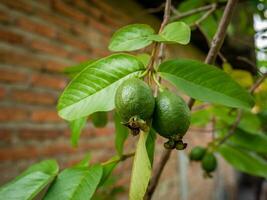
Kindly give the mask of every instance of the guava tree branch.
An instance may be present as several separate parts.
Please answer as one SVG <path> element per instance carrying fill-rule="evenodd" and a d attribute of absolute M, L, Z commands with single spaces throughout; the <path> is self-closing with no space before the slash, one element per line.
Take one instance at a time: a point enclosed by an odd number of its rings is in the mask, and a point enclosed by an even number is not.
<path fill-rule="evenodd" d="M 181 19 L 186 17 L 189 16 L 196 14 L 200 12 L 208 11 L 209 10 L 213 8 L 213 7 L 217 7 L 217 4 L 213 3 L 213 4 L 206 5 L 201 7 L 196 8 L 183 13 L 179 13 L 175 12 L 176 15 L 170 18 L 170 21 L 173 21 Z"/>
<path fill-rule="evenodd" d="M 205 63 L 210 64 L 212 64 L 215 60 L 218 53 L 223 43 L 226 34 L 226 30 L 229 24 L 232 17 L 235 6 L 237 4 L 238 0 L 229 0 L 226 6 L 221 20 L 220 21 L 219 26 L 216 33 L 213 38 L 210 49 L 207 56 L 205 60 Z M 165 150 L 162 155 L 160 159 L 160 161 L 155 170 L 154 176 L 152 178 L 147 191 L 146 200 L 150 200 L 157 186 L 159 179 L 164 168 L 169 158 L 172 151 L 170 150 Z M 190 99 L 188 103 L 190 110 L 194 104 L 194 100 Z M 167 1 L 166 4 L 167 6 Z"/>

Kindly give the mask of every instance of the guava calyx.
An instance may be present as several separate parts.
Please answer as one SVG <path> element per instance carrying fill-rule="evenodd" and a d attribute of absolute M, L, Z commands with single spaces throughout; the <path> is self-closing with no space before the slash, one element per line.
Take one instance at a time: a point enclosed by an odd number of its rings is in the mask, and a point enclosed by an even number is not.
<path fill-rule="evenodd" d="M 146 121 L 143 120 L 136 116 L 132 117 L 131 117 L 128 122 L 123 122 L 122 124 L 127 127 L 131 130 L 131 134 L 134 136 L 138 135 L 140 132 L 141 131 L 148 132 L 149 128 L 149 127 L 146 122 Z"/>

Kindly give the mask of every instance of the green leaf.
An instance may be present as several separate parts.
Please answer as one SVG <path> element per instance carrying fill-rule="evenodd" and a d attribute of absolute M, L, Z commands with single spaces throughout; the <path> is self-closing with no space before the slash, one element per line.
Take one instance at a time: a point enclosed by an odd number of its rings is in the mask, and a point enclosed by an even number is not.
<path fill-rule="evenodd" d="M 191 97 L 199 100 L 213 103 L 220 104 L 231 107 L 246 108 L 250 108 L 254 105 L 254 101 L 252 96 L 243 88 L 237 83 L 228 75 L 224 72 L 214 66 L 202 63 L 198 61 L 182 59 L 173 60 L 167 61 L 161 64 L 158 71 L 161 77 L 169 81 L 184 92 Z"/>
<path fill-rule="evenodd" d="M 79 168 L 82 167 L 89 167 L 89 163 L 91 159 L 91 155 L 89 153 L 87 154 L 86 154 L 84 158 L 82 159 L 84 160 L 82 160 L 77 164 L 74 166 Z"/>
<path fill-rule="evenodd" d="M 79 167 L 81 168 L 75 167 L 67 169 L 66 169 L 60 173 L 56 180 L 49 189 L 45 197 L 44 196 L 44 200 L 64 200 L 87 200 L 91 198 L 95 191 L 100 181 L 102 174 L 102 167 L 99 165 L 95 165 L 90 168 L 84 167 Z"/>
<path fill-rule="evenodd" d="M 107 125 L 108 121 L 108 113 L 106 112 L 95 112 L 97 113 L 93 113 L 91 116 L 92 122 L 95 127 L 100 128 L 105 127 Z"/>
<path fill-rule="evenodd" d="M 191 117 L 191 124 L 197 126 L 201 126 L 199 127 L 205 126 L 209 123 L 212 118 L 212 113 L 210 108 L 206 108 L 208 109 L 204 109 L 192 112 Z"/>
<path fill-rule="evenodd" d="M 106 181 L 114 169 L 120 161 L 120 156 L 116 155 L 117 156 L 114 156 L 106 162 L 102 164 L 103 170 L 103 172 L 101 180 L 99 184 L 99 186 L 103 185 Z"/>
<path fill-rule="evenodd" d="M 151 56 L 149 54 L 143 53 L 141 54 L 139 54 L 135 57 L 142 62 L 144 66 L 147 66 L 149 63 Z"/>
<path fill-rule="evenodd" d="M 136 150 L 134 160 L 131 178 L 130 188 L 129 199 L 132 200 L 143 200 L 149 181 L 151 174 L 151 166 L 149 158 L 147 153 L 146 146 L 146 141 L 148 134 L 149 133 L 141 132 L 139 137 L 139 141 L 138 141 Z"/>
<path fill-rule="evenodd" d="M 150 25 L 142 24 L 134 24 L 123 27 L 114 33 L 111 39 L 111 41 L 109 45 L 109 50 L 114 51 L 132 51 L 140 49 L 145 47 L 151 44 L 152 42 L 153 41 L 149 39 L 149 36 L 154 34 L 154 29 L 149 26 Z"/>
<path fill-rule="evenodd" d="M 130 77 L 137 76 L 144 71 L 144 67 L 142 63 L 137 59 L 133 56 L 126 54 L 115 54 L 110 56 L 106 57 L 95 62 L 91 65 L 87 67 L 73 79 L 65 89 L 59 100 L 58 105 L 58 112 L 61 117 L 69 121 L 85 117 L 95 112 L 102 111 L 111 111 L 114 107 L 114 100 L 115 92 L 117 88 L 122 82 Z"/>
<path fill-rule="evenodd" d="M 58 166 L 55 160 L 47 160 L 39 163 L 35 164 L 30 167 L 24 172 L 19 176 L 9 183 L 5 185 L 0 188 L 0 199 L 3 200 L 30 200 L 32 199 L 50 183 L 51 183 L 56 176 L 58 172 Z"/>
<path fill-rule="evenodd" d="M 231 164 L 233 167 L 242 172 L 248 173 L 252 175 L 259 176 L 267 178 L 267 164 L 266 160 L 265 160 L 256 154 L 253 153 L 245 150 L 239 149 L 236 147 L 224 144 L 219 148 L 219 152 L 229 164 Z"/>
<path fill-rule="evenodd" d="M 153 35 L 155 36 L 149 37 L 155 41 L 161 42 L 172 43 L 177 43 L 182 44 L 184 45 L 189 43 L 190 39 L 191 31 L 190 33 L 190 28 L 186 23 L 182 22 L 174 22 L 169 24 L 168 24 L 158 36 Z"/>
<path fill-rule="evenodd" d="M 156 138 L 156 134 L 155 130 L 151 128 L 148 134 L 146 142 L 146 146 L 147 152 L 151 165 L 152 167 L 153 165 L 154 156 L 155 146 Z"/>
<path fill-rule="evenodd" d="M 121 124 L 122 121 L 119 115 L 115 112 L 114 116 L 115 124 L 115 144 L 116 150 L 118 154 L 118 155 L 122 155 L 123 153 L 123 151 L 124 143 L 128 136 L 129 135 L 128 130 L 126 127 Z"/>
<path fill-rule="evenodd" d="M 233 145 L 239 146 L 245 149 L 256 152 L 266 154 L 267 152 L 267 136 L 264 134 L 253 134 L 240 129 L 237 129 L 230 139 L 229 142 L 235 144 Z"/>
<path fill-rule="evenodd" d="M 88 60 L 90 61 L 86 61 L 74 66 L 70 66 L 65 68 L 64 71 L 64 75 L 65 73 L 68 77 L 73 78 L 78 74 L 85 68 L 89 66 L 94 62 L 96 61 L 94 60 Z"/>
<path fill-rule="evenodd" d="M 83 128 L 85 127 L 87 121 L 87 117 L 82 117 L 84 118 L 77 119 L 69 122 L 69 126 L 71 130 L 71 143 L 73 147 L 77 147 L 78 145 L 78 143 L 80 136 L 81 133 Z"/>

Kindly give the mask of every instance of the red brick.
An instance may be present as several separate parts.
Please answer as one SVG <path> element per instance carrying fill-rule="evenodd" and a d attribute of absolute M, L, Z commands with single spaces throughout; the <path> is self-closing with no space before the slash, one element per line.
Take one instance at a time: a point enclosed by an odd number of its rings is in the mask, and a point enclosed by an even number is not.
<path fill-rule="evenodd" d="M 43 69 L 43 61 L 40 60 L 36 58 L 31 54 L 25 54 L 18 53 L 14 51 L 0 51 L 0 61 L 2 61 L 2 63 L 12 64 L 16 64 L 16 65 L 28 67 L 38 69 Z"/>
<path fill-rule="evenodd" d="M 89 25 L 93 26 L 95 28 L 101 32 L 101 33 L 106 35 L 107 36 L 111 36 L 111 34 L 112 34 L 114 30 L 112 29 L 108 26 L 103 25 L 103 23 L 97 21 L 91 18 L 89 18 Z"/>
<path fill-rule="evenodd" d="M 36 110 L 32 112 L 31 116 L 31 120 L 35 122 L 57 122 L 61 121 L 61 120 L 56 111 L 54 110 L 50 110 L 44 109 L 46 110 Z"/>
<path fill-rule="evenodd" d="M 6 94 L 6 92 L 5 88 L 1 87 L 0 88 L 0 101 L 2 98 L 3 100 Z"/>
<path fill-rule="evenodd" d="M 55 104 L 56 100 L 56 98 L 54 95 L 47 93 L 34 92 L 26 90 L 13 90 L 15 91 L 11 91 L 11 96 L 13 100 L 20 102 L 28 103 L 33 104 L 40 104 L 51 105 Z"/>
<path fill-rule="evenodd" d="M 12 18 L 12 17 L 7 14 L 6 12 L 0 11 L 0 22 L 4 24 L 7 23 L 11 22 Z"/>
<path fill-rule="evenodd" d="M 114 7 L 102 1 L 96 0 L 91 0 L 99 9 L 100 10 L 108 15 L 108 16 L 113 17 L 117 19 L 122 19 L 120 20 L 126 21 L 133 20 L 130 17 L 125 14 L 118 11 L 118 9 L 114 9 Z"/>
<path fill-rule="evenodd" d="M 87 22 L 87 16 L 78 10 L 68 5 L 62 1 L 60 0 L 53 0 L 53 8 L 57 11 L 61 13 L 78 21 L 85 23 Z"/>
<path fill-rule="evenodd" d="M 30 146 L 13 148 L 8 147 L 6 148 L 1 148 L 0 155 L 0 160 L 3 161 L 13 160 L 32 159 L 32 158 L 36 159 L 36 158 L 59 155 L 63 155 L 67 156 L 71 154 L 75 154 L 94 149 L 98 149 L 102 148 L 104 144 L 102 143 L 86 143 L 79 145 L 79 148 L 73 148 L 68 144 L 63 144 L 57 143 L 59 144 L 55 144 L 47 146 L 43 146 L 39 148 L 34 146 Z M 107 150 L 111 150 L 112 146 L 105 146 L 106 151 Z"/>
<path fill-rule="evenodd" d="M 7 129 L 0 129 L 0 142 L 10 143 L 12 138 L 12 131 Z"/>
<path fill-rule="evenodd" d="M 0 81 L 3 82 L 13 83 L 24 82 L 28 79 L 28 75 L 24 73 L 19 72 L 7 69 L 0 69 Z"/>
<path fill-rule="evenodd" d="M 55 139 L 61 136 L 62 136 L 64 131 L 60 130 L 53 130 L 35 129 L 31 129 L 27 128 L 29 129 L 25 129 L 19 130 L 19 132 L 18 137 L 23 140 L 41 140 L 39 141 L 47 140 L 51 139 L 49 140 Z"/>
<path fill-rule="evenodd" d="M 26 3 L 20 0 L 15 0 L 17 1 L 11 0 L 13 1 L 7 0 L 1 0 L 1 3 L 7 5 L 9 7 L 14 9 L 23 11 L 28 13 L 32 13 L 33 11 L 33 10 L 32 6 L 28 3 Z"/>
<path fill-rule="evenodd" d="M 71 56 L 71 59 L 78 62 L 83 62 L 84 61 L 91 60 L 91 58 L 89 58 L 88 54 L 75 54 Z"/>
<path fill-rule="evenodd" d="M 47 71 L 56 72 L 63 72 L 66 67 L 67 67 L 65 63 L 63 63 L 55 61 L 49 60 L 51 61 L 48 61 L 44 62 L 44 67 Z"/>
<path fill-rule="evenodd" d="M 58 26 L 62 27 L 67 30 L 70 30 L 72 26 L 72 24 L 68 22 L 68 21 L 58 17 L 54 15 L 54 13 L 47 12 L 43 10 L 38 10 L 37 15 L 38 15 L 43 19 L 52 23 Z"/>
<path fill-rule="evenodd" d="M 88 44 L 85 43 L 87 42 L 77 40 L 77 36 L 76 38 L 63 33 L 58 35 L 58 39 L 64 43 L 65 43 L 78 48 L 82 50 L 90 50 L 90 48 Z"/>
<path fill-rule="evenodd" d="M 100 22 L 107 24 L 110 26 L 118 27 L 119 26 L 123 24 L 117 20 L 115 19 L 117 18 L 110 18 L 109 16 L 105 15 L 105 13 L 100 10 L 96 8 L 92 5 L 89 6 L 89 5 L 86 1 L 82 0 L 77 0 L 72 2 L 74 3 L 74 4 L 83 10 L 87 13 L 91 15 L 94 19 L 96 19 Z"/>
<path fill-rule="evenodd" d="M 24 18 L 18 18 L 16 22 L 19 27 L 28 31 L 37 33 L 38 34 L 48 37 L 53 38 L 55 38 L 57 34 L 57 31 L 53 28 L 49 26 L 42 24 L 38 23 L 40 22 L 35 22 L 31 20 Z"/>
<path fill-rule="evenodd" d="M 28 119 L 29 113 L 29 111 L 25 109 L 12 107 L 0 107 L 0 111 L 1 115 L 0 116 L 0 120 L 1 122 L 8 121 L 20 121 Z"/>
<path fill-rule="evenodd" d="M 65 78 L 61 77 L 54 76 L 50 75 L 40 74 L 34 74 L 33 76 L 32 74 L 31 81 L 32 85 L 36 86 L 40 86 L 49 88 L 58 89 L 62 90 L 66 85 L 67 82 Z"/>
<path fill-rule="evenodd" d="M 0 39 L 7 42 L 14 44 L 19 44 L 23 43 L 24 39 L 23 36 L 20 35 L 10 31 L 4 30 L 0 30 Z"/>
<path fill-rule="evenodd" d="M 97 56 L 98 57 L 104 57 L 109 55 L 110 54 L 112 53 L 110 52 L 109 51 L 104 49 L 94 48 L 93 50 L 93 54 Z"/>
<path fill-rule="evenodd" d="M 61 57 L 67 57 L 69 53 L 69 52 L 64 50 L 64 48 L 55 45 L 50 42 L 40 41 L 37 40 L 33 41 L 29 44 L 28 45 L 35 50 L 37 50 L 54 55 Z"/>

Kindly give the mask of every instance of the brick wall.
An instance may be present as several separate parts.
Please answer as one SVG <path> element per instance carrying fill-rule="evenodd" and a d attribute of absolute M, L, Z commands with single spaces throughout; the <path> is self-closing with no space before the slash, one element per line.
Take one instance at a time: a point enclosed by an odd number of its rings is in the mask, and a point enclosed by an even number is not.
<path fill-rule="evenodd" d="M 81 138 L 79 147 L 75 149 L 70 146 L 69 138 L 70 134 L 65 122 L 58 117 L 55 106 L 58 97 L 68 80 L 61 74 L 65 66 L 69 66 L 90 59 L 102 57 L 110 54 L 107 50 L 108 42 L 112 32 L 122 25 L 135 22 L 145 22 L 157 27 L 160 24 L 158 20 L 142 11 L 140 6 L 132 1 L 113 0 L 74 0 L 0 0 L 0 7 L 0 173 L 0 185 L 14 177 L 32 163 L 48 158 L 58 159 L 61 168 L 69 166 L 83 158 L 86 152 L 93 152 L 93 162 L 105 160 L 114 154 L 114 147 L 113 142 L 114 136 L 112 123 L 101 129 L 95 129 L 89 122 Z M 179 178 L 177 174 L 178 165 L 177 154 L 173 152 L 170 163 L 168 163 L 154 199 L 159 199 L 167 195 L 173 199 L 179 194 Z M 181 48 L 171 47 L 172 54 L 182 57 L 204 58 L 191 46 Z M 129 185 L 129 171 L 132 164 L 130 160 L 119 166 L 115 174 L 120 174 L 119 184 Z M 127 144 L 128 150 L 133 147 L 133 137 Z M 157 148 L 157 156 L 162 150 L 162 144 Z"/>
<path fill-rule="evenodd" d="M 109 54 L 107 47 L 110 36 L 115 29 L 127 23 L 129 17 L 121 12 L 115 12 L 112 6 L 97 0 L 88 1 L 82 0 L 71 1 L 55 0 L 44 0 L 40 1 L 28 0 L 0 0 L 0 114 L 0 180 L 1 184 L 12 178 L 31 163 L 47 158 L 54 158 L 59 161 L 61 167 L 67 166 L 82 158 L 84 152 L 93 151 L 97 154 L 95 160 L 104 160 L 113 153 L 113 146 L 111 138 L 113 137 L 113 126 L 109 125 L 102 129 L 95 129 L 89 123 L 78 149 L 71 148 L 69 141 L 69 132 L 65 122 L 58 117 L 55 106 L 60 93 L 67 83 L 67 79 L 62 73 L 65 66 L 69 66 L 89 59 L 101 57 Z M 100 149 L 105 146 L 105 152 Z"/>

